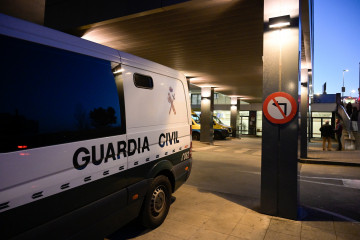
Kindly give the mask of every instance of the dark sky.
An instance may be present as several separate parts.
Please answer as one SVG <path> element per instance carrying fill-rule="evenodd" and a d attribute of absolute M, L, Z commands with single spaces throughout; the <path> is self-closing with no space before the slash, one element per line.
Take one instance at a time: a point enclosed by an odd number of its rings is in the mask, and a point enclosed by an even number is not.
<path fill-rule="evenodd" d="M 314 84 L 314 93 L 322 93 L 322 86 L 326 81 L 327 85 L 327 93 L 340 93 L 343 82 L 343 70 L 348 69 L 349 71 L 344 73 L 345 85 L 346 90 L 344 96 L 352 96 L 358 97 L 359 79 L 360 45 L 360 0 L 314 0 L 315 35 Z M 350 92 L 355 89 L 355 93 Z"/>

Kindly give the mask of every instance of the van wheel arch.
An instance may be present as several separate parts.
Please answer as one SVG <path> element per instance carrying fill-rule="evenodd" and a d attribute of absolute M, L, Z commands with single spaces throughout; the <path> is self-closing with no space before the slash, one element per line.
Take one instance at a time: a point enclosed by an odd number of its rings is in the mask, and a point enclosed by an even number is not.
<path fill-rule="evenodd" d="M 173 174 L 170 170 L 164 170 L 160 172 L 155 176 L 157 177 L 162 175 L 167 177 L 168 178 L 171 185 L 171 189 L 173 193 L 175 190 L 175 178 Z"/>

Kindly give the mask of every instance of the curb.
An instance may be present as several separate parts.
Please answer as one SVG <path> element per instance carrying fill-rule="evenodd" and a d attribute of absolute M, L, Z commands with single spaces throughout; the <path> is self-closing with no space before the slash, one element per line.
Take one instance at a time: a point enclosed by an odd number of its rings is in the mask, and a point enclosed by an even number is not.
<path fill-rule="evenodd" d="M 337 213 L 322 209 L 314 207 L 313 207 L 306 205 L 300 205 L 300 209 L 305 212 L 303 217 L 304 218 L 299 220 L 301 221 L 307 217 L 307 210 L 311 210 L 316 212 L 320 212 L 331 216 L 337 218 L 342 219 L 344 221 L 355 223 L 360 223 L 359 221 L 353 219 L 342 215 Z"/>
<path fill-rule="evenodd" d="M 329 161 L 315 160 L 311 159 L 300 158 L 298 161 L 298 162 L 306 164 L 312 164 L 329 165 L 346 166 L 360 167 L 360 163 L 341 162 Z"/>

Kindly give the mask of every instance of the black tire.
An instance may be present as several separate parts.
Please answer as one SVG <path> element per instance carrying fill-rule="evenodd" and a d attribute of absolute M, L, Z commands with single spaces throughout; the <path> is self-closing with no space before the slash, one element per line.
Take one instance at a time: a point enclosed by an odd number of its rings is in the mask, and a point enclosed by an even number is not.
<path fill-rule="evenodd" d="M 152 182 L 145 197 L 144 203 L 141 215 L 141 223 L 146 227 L 153 229 L 161 225 L 165 219 L 168 213 L 170 207 L 172 191 L 171 190 L 171 185 L 168 178 L 166 176 L 160 175 L 155 178 Z"/>
<path fill-rule="evenodd" d="M 196 141 L 200 140 L 200 134 L 197 132 L 193 132 L 192 136 L 192 140 L 196 140 Z"/>
<path fill-rule="evenodd" d="M 214 139 L 219 139 L 217 140 L 222 139 L 222 137 L 221 133 L 217 132 L 214 132 Z"/>

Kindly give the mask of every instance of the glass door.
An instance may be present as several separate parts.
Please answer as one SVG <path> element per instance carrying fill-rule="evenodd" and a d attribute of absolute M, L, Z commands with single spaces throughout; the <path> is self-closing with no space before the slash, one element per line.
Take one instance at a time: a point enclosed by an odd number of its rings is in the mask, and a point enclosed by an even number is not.
<path fill-rule="evenodd" d="M 243 134 L 248 135 L 249 133 L 249 117 L 241 116 L 240 119 L 240 133 Z"/>
<path fill-rule="evenodd" d="M 326 121 L 329 121 L 330 126 L 331 124 L 331 118 L 313 118 L 313 125 L 312 123 L 313 130 L 312 128 L 313 136 L 311 137 L 316 138 L 321 138 L 321 134 L 320 130 L 321 126 L 325 124 Z"/>

